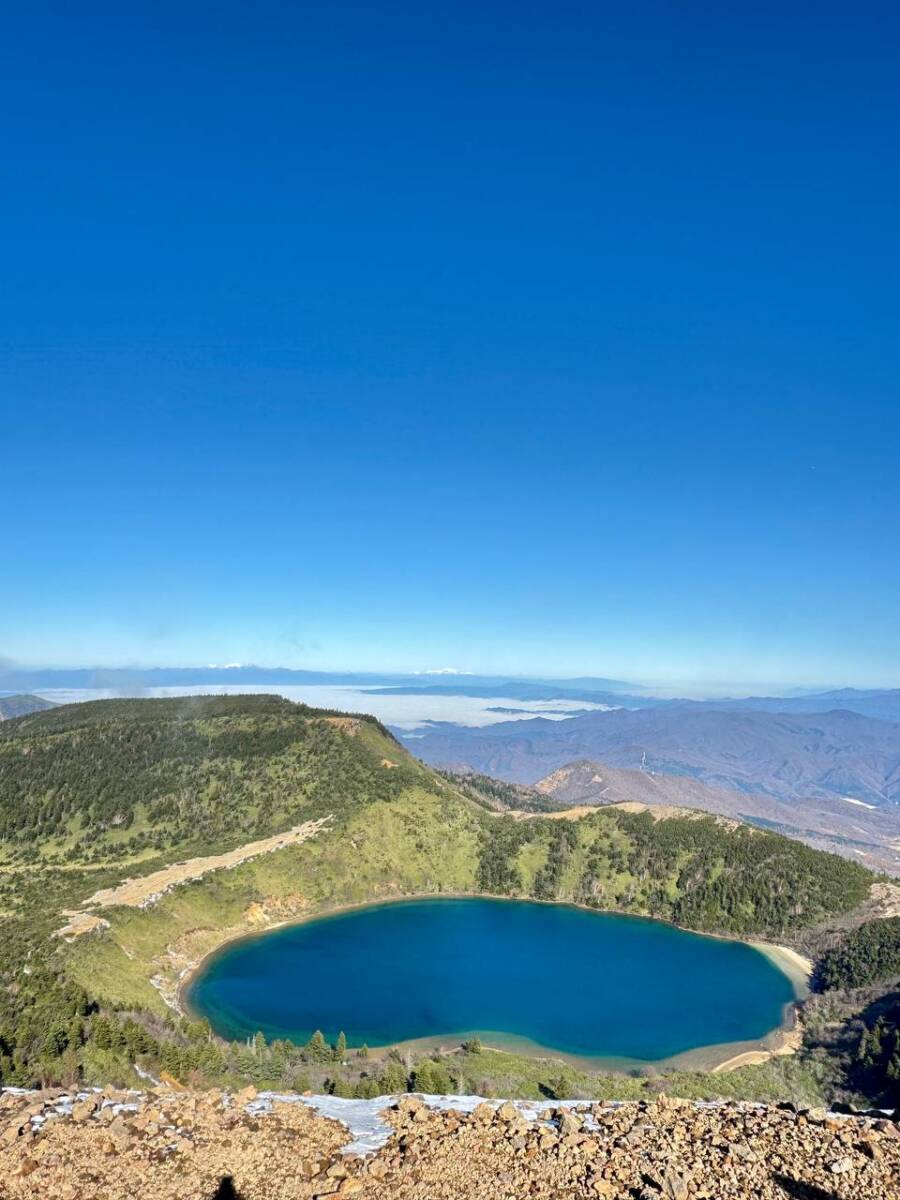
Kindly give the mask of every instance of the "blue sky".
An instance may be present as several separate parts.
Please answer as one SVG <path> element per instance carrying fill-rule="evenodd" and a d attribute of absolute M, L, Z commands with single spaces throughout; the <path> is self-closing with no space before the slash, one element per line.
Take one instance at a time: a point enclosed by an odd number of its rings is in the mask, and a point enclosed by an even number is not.
<path fill-rule="evenodd" d="M 35 2 L 6 17 L 0 69 L 5 131 L 0 196 L 0 471 L 4 494 L 0 600 L 0 656 L 31 664 L 255 662 L 357 669 L 457 669 L 664 680 L 900 683 L 900 528 L 898 367 L 900 15 L 887 5 L 322 4 L 65 5 Z"/>

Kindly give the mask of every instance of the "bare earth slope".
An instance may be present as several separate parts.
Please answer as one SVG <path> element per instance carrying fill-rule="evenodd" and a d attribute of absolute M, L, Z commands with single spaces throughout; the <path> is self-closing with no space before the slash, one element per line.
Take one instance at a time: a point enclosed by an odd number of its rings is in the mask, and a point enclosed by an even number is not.
<path fill-rule="evenodd" d="M 71 918 L 70 922 L 58 931 L 58 935 L 68 939 L 107 925 L 106 921 L 97 915 L 96 910 L 119 906 L 145 908 L 157 901 L 174 887 L 203 877 L 213 871 L 230 870 L 261 855 L 280 850 L 287 846 L 299 844 L 316 835 L 330 818 L 326 817 L 316 821 L 305 822 L 283 833 L 248 843 L 224 854 L 194 858 L 171 865 L 148 875 L 126 880 L 121 884 L 95 892 L 80 909 L 65 910 L 65 915 Z"/>

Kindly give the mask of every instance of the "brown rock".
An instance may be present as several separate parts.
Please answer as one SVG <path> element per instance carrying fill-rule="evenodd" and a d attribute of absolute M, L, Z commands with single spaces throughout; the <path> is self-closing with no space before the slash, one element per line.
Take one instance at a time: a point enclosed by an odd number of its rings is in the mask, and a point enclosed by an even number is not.
<path fill-rule="evenodd" d="M 689 1200 L 689 1190 L 687 1182 L 682 1175 L 670 1167 L 664 1174 L 662 1184 L 662 1194 L 665 1200 Z"/>
<path fill-rule="evenodd" d="M 15 1143 L 24 1131 L 25 1127 L 22 1123 L 16 1122 L 5 1129 L 0 1137 L 0 1146 L 9 1146 Z"/>
<path fill-rule="evenodd" d="M 560 1111 L 559 1122 L 559 1129 L 561 1136 L 569 1136 L 578 1133 L 582 1128 L 583 1122 L 583 1118 L 570 1110 L 564 1109 Z"/>
<path fill-rule="evenodd" d="M 72 1108 L 72 1120 L 79 1122 L 84 1121 L 90 1118 L 97 1110 L 100 1107 L 101 1101 L 99 1097 L 95 1095 L 75 1103 Z"/>
<path fill-rule="evenodd" d="M 134 1135 L 134 1129 L 120 1114 L 114 1118 L 107 1128 L 109 1137 L 114 1141 L 117 1146 L 121 1147 L 127 1144 Z"/>

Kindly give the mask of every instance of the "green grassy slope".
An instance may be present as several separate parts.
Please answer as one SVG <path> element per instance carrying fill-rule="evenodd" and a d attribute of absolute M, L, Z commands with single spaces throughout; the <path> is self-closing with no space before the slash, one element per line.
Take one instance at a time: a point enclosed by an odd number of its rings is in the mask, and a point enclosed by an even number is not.
<path fill-rule="evenodd" d="M 377 722 L 304 708 L 274 696 L 102 701 L 60 708 L 2 723 L 0 733 L 0 1080 L 24 1082 L 86 1072 L 94 1076 L 141 1053 L 211 1079 L 225 1068 L 175 1054 L 187 1035 L 166 1004 L 183 969 L 229 937 L 339 905 L 421 893 L 475 892 L 557 899 L 666 918 L 702 930 L 779 935 L 851 909 L 866 896 L 872 878 L 862 867 L 772 834 L 698 815 L 655 821 L 650 814 L 602 808 L 574 821 L 539 816 L 522 821 L 488 811 L 449 780 L 412 759 Z M 228 850 L 322 816 L 330 819 L 316 837 L 178 887 L 147 908 L 104 909 L 111 927 L 64 944 L 51 936 L 65 907 L 77 907 L 98 889 L 185 859 Z M 135 1021 L 143 1032 L 125 1046 L 109 1035 L 108 1022 Z"/>

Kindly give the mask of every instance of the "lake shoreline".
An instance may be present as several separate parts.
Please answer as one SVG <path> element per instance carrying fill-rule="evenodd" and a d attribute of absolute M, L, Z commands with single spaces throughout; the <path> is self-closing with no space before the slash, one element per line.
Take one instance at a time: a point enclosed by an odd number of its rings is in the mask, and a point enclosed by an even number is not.
<path fill-rule="evenodd" d="M 508 1035 L 503 1035 L 504 1044 L 490 1046 L 497 1051 L 539 1059 L 564 1062 L 589 1071 L 626 1074 L 645 1068 L 657 1071 L 680 1070 L 719 1073 L 742 1066 L 764 1062 L 773 1057 L 796 1053 L 802 1039 L 798 1029 L 797 1005 L 809 992 L 812 963 L 792 947 L 749 937 L 691 929 L 657 917 L 614 909 L 602 909 L 570 901 L 546 900 L 525 896 L 494 895 L 481 892 L 425 892 L 364 900 L 324 908 L 252 929 L 230 931 L 199 959 L 184 965 L 170 999 L 160 988 L 166 1002 L 183 1016 L 203 1018 L 191 1005 L 186 993 L 212 959 L 241 941 L 254 939 L 275 931 L 362 910 L 427 900 L 486 900 L 543 905 L 568 908 L 597 915 L 616 916 L 649 921 L 696 936 L 745 944 L 764 954 L 791 983 L 795 999 L 786 1005 L 782 1021 L 763 1037 L 752 1041 L 700 1045 L 660 1060 L 637 1060 L 573 1055 Z M 452 1053 L 460 1047 L 451 1033 L 368 1047 L 377 1059 L 396 1049 L 439 1049 Z"/>

